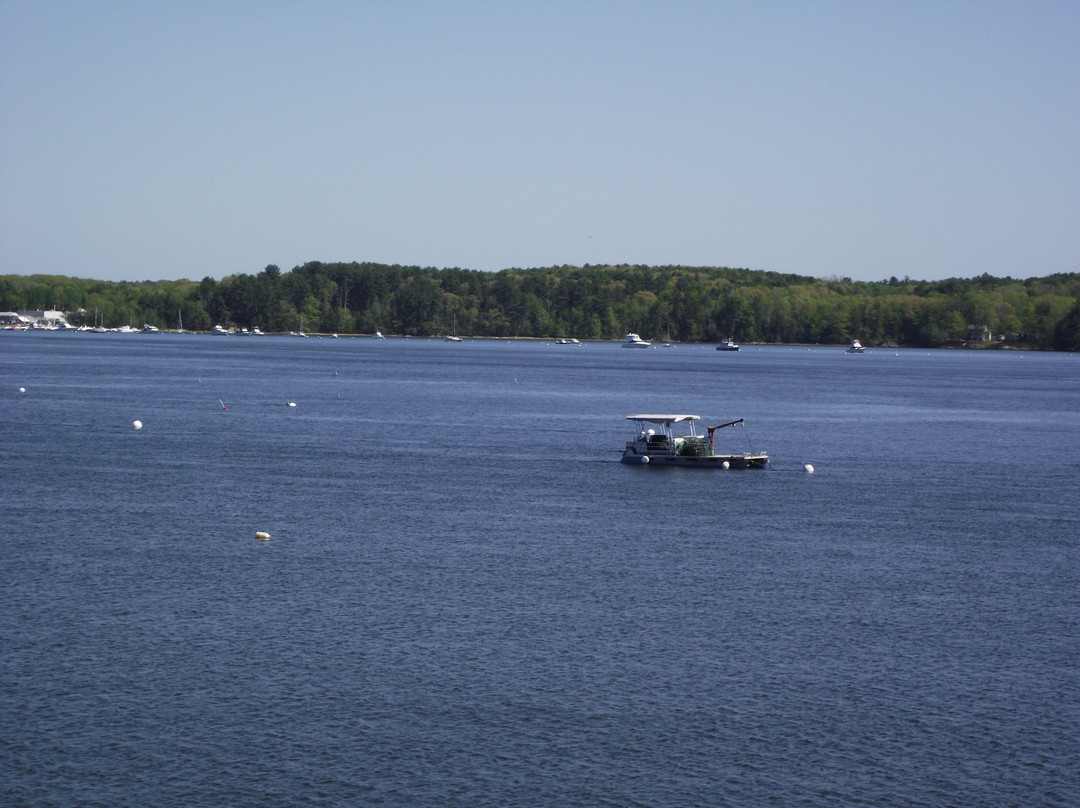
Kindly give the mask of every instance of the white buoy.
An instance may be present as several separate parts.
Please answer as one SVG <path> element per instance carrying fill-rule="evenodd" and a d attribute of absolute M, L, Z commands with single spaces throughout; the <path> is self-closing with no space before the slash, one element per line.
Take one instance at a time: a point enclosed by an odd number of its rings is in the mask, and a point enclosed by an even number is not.
<path fill-rule="evenodd" d="M 133 429 L 138 430 L 142 429 L 143 425 L 141 421 L 139 420 L 134 420 L 132 423 Z"/>
<path fill-rule="evenodd" d="M 24 387 L 20 387 L 19 390 L 20 393 L 25 393 L 25 389 Z"/>
<path fill-rule="evenodd" d="M 809 474 L 813 474 L 815 470 L 813 465 L 808 463 L 803 466 L 804 471 Z"/>
<path fill-rule="evenodd" d="M 289 407 L 296 407 L 296 406 L 295 402 L 288 402 L 287 405 Z"/>
<path fill-rule="evenodd" d="M 730 464 L 728 461 L 724 461 L 721 465 L 722 468 L 726 470 L 730 468 Z"/>
<path fill-rule="evenodd" d="M 255 540 L 265 541 L 270 540 L 271 537 L 269 533 L 262 531 L 258 531 L 254 533 Z"/>

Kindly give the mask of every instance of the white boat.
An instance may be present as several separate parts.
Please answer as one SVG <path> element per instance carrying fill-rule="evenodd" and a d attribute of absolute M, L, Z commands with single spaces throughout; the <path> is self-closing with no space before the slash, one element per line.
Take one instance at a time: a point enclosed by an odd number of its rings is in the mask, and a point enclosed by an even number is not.
<path fill-rule="evenodd" d="M 728 340 L 716 346 L 716 350 L 721 351 L 740 351 L 740 346 L 734 342 L 730 337 Z"/>
<path fill-rule="evenodd" d="M 621 459 L 623 463 L 727 469 L 762 469 L 769 466 L 768 454 L 752 451 L 728 453 L 718 452 L 715 446 L 715 432 L 726 427 L 742 426 L 745 434 L 744 418 L 707 428 L 707 435 L 699 435 L 694 424 L 701 418 L 697 415 L 675 414 L 639 414 L 626 417 L 636 425 L 636 436 L 626 443 Z"/>
<path fill-rule="evenodd" d="M 376 339 L 385 339 L 385 336 L 378 330 L 377 329 L 373 336 Z"/>
<path fill-rule="evenodd" d="M 850 344 L 848 348 L 846 349 L 846 353 L 853 354 L 860 354 L 864 352 L 865 348 L 861 344 L 858 339 L 852 339 Z"/>
<path fill-rule="evenodd" d="M 219 324 L 215 324 L 210 330 L 210 334 L 215 335 L 228 335 L 229 332 Z"/>
<path fill-rule="evenodd" d="M 251 329 L 251 335 L 261 336 L 265 332 L 263 332 L 256 326 Z"/>
<path fill-rule="evenodd" d="M 646 348 L 651 347 L 651 343 L 642 339 L 637 333 L 630 332 L 626 335 L 622 344 L 625 348 Z"/>
<path fill-rule="evenodd" d="M 453 334 L 445 336 L 445 341 L 458 343 L 463 342 L 462 338 L 457 336 L 456 315 L 455 313 L 454 320 L 454 325 Z"/>
<path fill-rule="evenodd" d="M 150 324 L 144 324 L 141 330 L 141 333 L 151 333 L 155 334 L 160 333 L 160 329 L 157 327 Z"/>

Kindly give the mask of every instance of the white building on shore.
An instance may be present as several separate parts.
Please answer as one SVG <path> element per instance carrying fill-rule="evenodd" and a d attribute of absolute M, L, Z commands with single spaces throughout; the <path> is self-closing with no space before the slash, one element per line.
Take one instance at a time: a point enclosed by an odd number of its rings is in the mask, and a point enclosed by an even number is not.
<path fill-rule="evenodd" d="M 73 327 L 67 322 L 65 312 L 54 310 L 38 310 L 34 311 L 0 312 L 0 324 L 31 327 L 48 327 L 69 328 Z"/>

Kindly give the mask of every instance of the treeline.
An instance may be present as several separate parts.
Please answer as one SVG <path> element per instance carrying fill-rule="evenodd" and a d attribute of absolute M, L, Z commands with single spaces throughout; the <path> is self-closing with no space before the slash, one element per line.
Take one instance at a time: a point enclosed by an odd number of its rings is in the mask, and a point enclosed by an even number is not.
<path fill-rule="evenodd" d="M 69 312 L 69 322 L 110 326 L 150 324 L 163 328 L 209 329 L 213 324 L 276 331 L 339 332 L 427 336 L 456 331 L 467 336 L 616 339 L 633 330 L 648 339 L 712 342 L 732 337 L 743 342 L 838 344 L 855 337 L 870 345 L 933 347 L 971 339 L 970 325 L 1042 349 L 1080 351 L 1080 273 L 1021 280 L 988 276 L 931 282 L 892 278 L 879 282 L 855 282 L 847 278 L 815 279 L 795 275 L 742 269 L 629 265 L 508 269 L 496 273 L 364 263 L 307 263 L 284 272 L 272 264 L 258 273 L 190 281 L 107 282 L 57 276 L 0 276 L 0 311 L 57 309 Z"/>

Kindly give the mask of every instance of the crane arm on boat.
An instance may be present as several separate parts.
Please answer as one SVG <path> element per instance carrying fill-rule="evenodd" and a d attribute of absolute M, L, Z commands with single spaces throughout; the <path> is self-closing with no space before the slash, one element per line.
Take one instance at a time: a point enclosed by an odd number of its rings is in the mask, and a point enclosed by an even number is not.
<path fill-rule="evenodd" d="M 718 430 L 726 427 L 744 423 L 744 419 L 741 418 L 736 420 L 715 426 L 707 427 L 710 443 L 710 445 L 714 445 L 715 436 L 714 433 Z"/>

